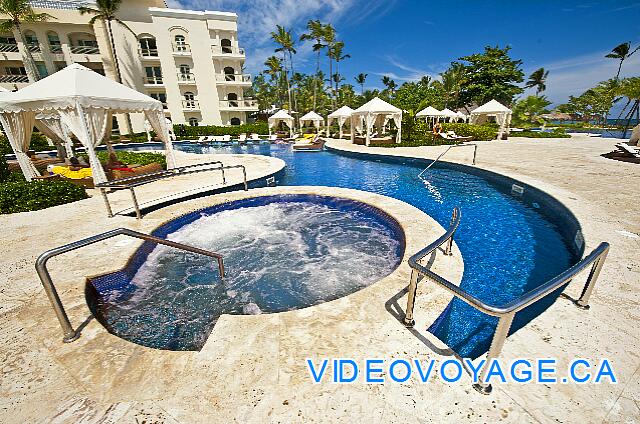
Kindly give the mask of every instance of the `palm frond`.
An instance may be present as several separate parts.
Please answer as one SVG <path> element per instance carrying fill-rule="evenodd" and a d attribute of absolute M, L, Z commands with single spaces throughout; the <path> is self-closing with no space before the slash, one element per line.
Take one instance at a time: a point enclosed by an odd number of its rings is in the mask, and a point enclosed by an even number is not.
<path fill-rule="evenodd" d="M 81 15 L 88 14 L 93 14 L 97 15 L 102 13 L 98 10 L 93 8 L 82 6 L 83 7 L 79 7 L 78 10 Z"/>
<path fill-rule="evenodd" d="M 113 19 L 119 24 L 125 28 L 132 34 L 136 37 L 137 37 L 137 35 L 126 23 L 121 20 L 117 18 Z"/>

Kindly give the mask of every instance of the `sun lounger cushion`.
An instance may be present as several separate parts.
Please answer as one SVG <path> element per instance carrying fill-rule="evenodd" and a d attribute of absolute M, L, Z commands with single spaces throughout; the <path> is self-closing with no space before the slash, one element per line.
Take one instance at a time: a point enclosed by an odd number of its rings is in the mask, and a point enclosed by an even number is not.
<path fill-rule="evenodd" d="M 54 166 L 51 171 L 55 174 L 63 176 L 69 179 L 80 179 L 92 177 L 92 172 L 91 168 L 82 168 L 78 170 L 72 170 L 68 167 L 58 166 Z"/>

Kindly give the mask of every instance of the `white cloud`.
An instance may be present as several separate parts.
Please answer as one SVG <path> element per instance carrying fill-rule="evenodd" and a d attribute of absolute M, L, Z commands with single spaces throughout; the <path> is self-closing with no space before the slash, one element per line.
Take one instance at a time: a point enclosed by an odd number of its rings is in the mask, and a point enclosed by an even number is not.
<path fill-rule="evenodd" d="M 271 40 L 270 33 L 276 29 L 276 25 L 283 25 L 287 30 L 292 30 L 296 39 L 305 29 L 308 19 L 319 19 L 324 22 L 331 22 L 335 27 L 342 18 L 349 17 L 349 25 L 353 24 L 366 18 L 374 13 L 377 18 L 388 12 L 395 4 L 395 0 L 371 0 L 366 2 L 366 8 L 359 8 L 357 14 L 353 14 L 355 8 L 362 0 L 254 0 L 250 2 L 243 0 L 167 0 L 168 7 L 201 10 L 213 10 L 232 11 L 238 14 L 240 43 L 247 49 L 247 61 L 245 66 L 249 72 L 256 72 L 262 69 L 264 61 L 268 56 L 273 55 L 274 46 Z M 298 53 L 295 57 L 294 65 L 305 64 L 312 54 L 311 41 L 298 46 Z"/>

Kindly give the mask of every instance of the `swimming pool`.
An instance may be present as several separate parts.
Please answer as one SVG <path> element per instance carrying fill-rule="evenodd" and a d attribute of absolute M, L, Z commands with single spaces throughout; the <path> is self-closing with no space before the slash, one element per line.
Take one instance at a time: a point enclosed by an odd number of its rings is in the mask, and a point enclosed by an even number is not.
<path fill-rule="evenodd" d="M 403 231 L 395 220 L 375 207 L 357 201 L 333 197 L 289 194 L 244 199 L 218 205 L 190 213 L 166 223 L 154 231 L 152 235 L 223 254 L 225 266 L 225 278 L 221 279 L 210 258 L 150 243 L 143 244 L 123 270 L 91 279 L 90 305 L 94 314 L 109 331 L 125 339 L 145 346 L 173 350 L 200 350 L 221 314 L 256 314 L 289 311 L 319 304 L 348 295 L 384 278 L 398 266 L 404 254 L 405 240 Z"/>
<path fill-rule="evenodd" d="M 583 248 L 578 224 L 569 211 L 551 197 L 523 183 L 475 168 L 438 162 L 426 175 L 425 182 L 416 176 L 430 161 L 416 159 L 330 152 L 294 153 L 289 145 L 266 145 L 215 147 L 190 143 L 174 143 L 177 149 L 194 153 L 248 153 L 278 157 L 286 162 L 286 168 L 277 178 L 277 185 L 314 185 L 343 187 L 373 192 L 402 200 L 422 210 L 447 228 L 452 209 L 459 205 L 463 218 L 456 234 L 456 241 L 463 255 L 465 267 L 461 287 L 483 300 L 493 303 L 505 303 L 556 275 L 578 260 Z M 496 318 L 487 316 L 458 300 L 454 300 L 429 330 L 463 357 L 476 357 L 487 351 L 496 323 Z M 516 331 L 547 308 L 556 299 L 556 295 L 544 299 L 517 314 L 511 332 Z"/>

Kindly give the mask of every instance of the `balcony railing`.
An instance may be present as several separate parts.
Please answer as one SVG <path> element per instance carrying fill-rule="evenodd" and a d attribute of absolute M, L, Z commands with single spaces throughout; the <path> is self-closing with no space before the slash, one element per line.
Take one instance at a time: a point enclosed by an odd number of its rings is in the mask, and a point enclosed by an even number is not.
<path fill-rule="evenodd" d="M 27 75 L 0 75 L 0 83 L 28 83 L 29 79 Z"/>
<path fill-rule="evenodd" d="M 221 74 L 216 74 L 216 80 L 220 82 L 227 82 L 250 83 L 251 81 L 251 74 L 227 74 L 223 73 Z"/>
<path fill-rule="evenodd" d="M 60 45 L 50 45 L 49 50 L 51 53 L 56 54 L 62 54 L 63 52 L 62 46 Z"/>
<path fill-rule="evenodd" d="M 17 44 L 2 43 L 4 44 L 0 44 L 0 52 L 18 52 L 19 50 Z"/>
<path fill-rule="evenodd" d="M 237 100 L 226 100 L 220 101 L 220 108 L 249 108 L 253 109 L 258 107 L 258 102 L 254 99 L 241 99 Z"/>
<path fill-rule="evenodd" d="M 158 49 L 146 48 L 140 48 L 140 53 L 143 58 L 157 58 L 158 56 Z"/>
<path fill-rule="evenodd" d="M 212 54 L 215 55 L 240 55 L 244 56 L 245 52 L 243 48 L 237 48 L 230 46 L 224 46 L 212 45 Z"/>
<path fill-rule="evenodd" d="M 199 102 L 196 100 L 184 100 L 182 101 L 183 109 L 186 110 L 198 110 L 200 109 Z"/>
<path fill-rule="evenodd" d="M 163 85 L 163 79 L 161 76 L 149 77 L 148 76 L 143 78 L 143 81 L 145 85 Z"/>
<path fill-rule="evenodd" d="M 70 46 L 71 53 L 76 54 L 99 54 L 100 52 L 98 47 L 92 46 Z"/>
<path fill-rule="evenodd" d="M 186 44 L 178 43 L 180 44 L 173 43 L 173 50 L 174 54 L 179 54 L 190 55 L 191 53 L 190 45 L 185 43 Z"/>
<path fill-rule="evenodd" d="M 191 84 L 195 84 L 196 80 L 194 74 L 190 73 L 177 73 L 178 83 Z"/>

